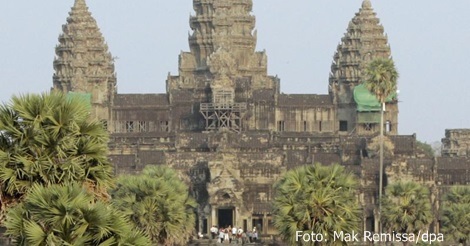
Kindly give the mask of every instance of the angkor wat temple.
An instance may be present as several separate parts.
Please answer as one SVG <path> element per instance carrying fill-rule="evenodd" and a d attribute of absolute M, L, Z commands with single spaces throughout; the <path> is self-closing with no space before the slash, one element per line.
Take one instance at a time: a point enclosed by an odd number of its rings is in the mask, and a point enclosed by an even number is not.
<path fill-rule="evenodd" d="M 270 204 L 273 197 L 273 184 L 286 170 L 318 162 L 327 165 L 338 162 L 361 179 L 360 201 L 364 209 L 363 228 L 372 231 L 377 228 L 376 214 L 379 174 L 379 161 L 373 138 L 379 134 L 380 107 L 371 94 L 361 86 L 363 69 L 368 62 L 377 57 L 390 57 L 391 53 L 387 38 L 369 0 L 364 0 L 359 10 L 348 24 L 346 32 L 333 56 L 327 94 L 285 94 L 280 92 L 280 78 L 267 74 L 267 54 L 255 50 L 257 36 L 255 30 L 255 18 L 252 14 L 252 0 L 193 0 L 195 15 L 190 17 L 189 23 L 192 30 L 189 40 L 190 51 L 179 54 L 179 75 L 169 75 L 166 81 L 166 94 L 117 94 L 113 59 L 96 22 L 89 11 L 84 0 L 76 0 L 59 38 L 54 65 L 53 88 L 88 98 L 92 106 L 93 114 L 105 123 L 110 133 L 110 156 L 117 174 L 137 172 L 147 165 L 165 165 L 180 171 L 182 177 L 188 184 L 199 205 L 197 212 L 199 230 L 204 232 L 212 225 L 237 225 L 246 229 L 256 225 L 263 234 L 274 234 Z M 385 127 L 389 142 L 385 158 L 385 184 L 402 179 L 419 181 L 430 187 L 436 217 L 432 230 L 438 230 L 439 197 L 451 186 L 457 184 L 470 184 L 470 130 L 447 130 L 443 143 L 442 157 L 435 158 L 418 148 L 416 135 L 398 135 L 398 101 L 396 96 L 386 104 Z"/>

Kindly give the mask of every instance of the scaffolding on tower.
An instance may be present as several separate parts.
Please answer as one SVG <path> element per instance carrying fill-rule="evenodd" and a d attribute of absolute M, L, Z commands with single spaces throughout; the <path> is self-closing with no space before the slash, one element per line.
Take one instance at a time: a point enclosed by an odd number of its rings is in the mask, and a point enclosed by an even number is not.
<path fill-rule="evenodd" d="M 204 128 L 208 131 L 215 131 L 228 130 L 236 132 L 240 132 L 242 129 L 242 120 L 247 108 L 246 103 L 234 103 L 234 89 L 220 88 L 218 89 L 213 89 L 213 98 L 212 103 L 200 103 L 200 113 L 204 116 L 206 123 Z"/>

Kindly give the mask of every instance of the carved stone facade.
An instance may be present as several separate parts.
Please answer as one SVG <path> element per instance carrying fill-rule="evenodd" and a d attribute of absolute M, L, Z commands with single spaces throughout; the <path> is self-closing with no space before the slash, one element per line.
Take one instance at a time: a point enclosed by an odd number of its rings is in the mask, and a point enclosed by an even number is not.
<path fill-rule="evenodd" d="M 442 139 L 443 148 L 442 153 L 443 156 L 454 157 L 470 157 L 470 129 L 447 129 L 445 133 L 445 138 Z"/>
<path fill-rule="evenodd" d="M 212 224 L 241 226 L 246 229 L 256 226 L 264 234 L 276 234 L 272 222 L 270 203 L 274 193 L 272 185 L 286 170 L 318 162 L 328 165 L 339 162 L 361 179 L 360 199 L 364 209 L 364 227 L 369 230 L 375 229 L 374 219 L 378 190 L 378 159 L 372 148 L 372 137 L 378 133 L 377 121 L 362 121 L 352 94 L 355 88 L 361 81 L 362 68 L 373 57 L 390 57 L 390 50 L 386 36 L 368 0 L 364 1 L 362 7 L 350 23 L 346 34 L 334 55 L 328 95 L 280 93 L 280 79 L 267 74 L 267 57 L 265 52 L 256 52 L 255 18 L 251 14 L 253 0 L 193 0 L 195 16 L 190 17 L 190 26 L 193 31 L 189 38 L 190 50 L 179 55 L 179 75 L 168 75 L 166 94 L 117 94 L 112 60 L 97 26 L 87 9 L 83 0 L 76 0 L 59 41 L 56 51 L 54 87 L 67 92 L 90 93 L 95 115 L 106 121 L 111 136 L 110 155 L 117 174 L 139 172 L 146 165 L 166 165 L 179 171 L 199 204 L 197 211 L 199 230 L 205 232 Z M 445 157 L 434 159 L 418 151 L 415 136 L 400 136 L 397 132 L 398 107 L 396 101 L 387 105 L 386 119 L 389 123 L 388 137 L 394 149 L 385 159 L 387 183 L 399 179 L 412 179 L 426 184 L 433 188 L 434 201 L 440 190 L 455 182 L 468 184 L 470 180 L 468 172 L 470 161 L 465 158 Z M 376 112 L 369 112 L 373 119 Z M 450 142 L 456 140 L 448 136 Z"/>

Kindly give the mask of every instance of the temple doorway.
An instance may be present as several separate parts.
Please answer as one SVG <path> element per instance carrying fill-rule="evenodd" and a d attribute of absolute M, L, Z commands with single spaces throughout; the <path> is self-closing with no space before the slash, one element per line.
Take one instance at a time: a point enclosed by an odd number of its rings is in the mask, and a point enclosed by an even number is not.
<path fill-rule="evenodd" d="M 224 228 L 229 226 L 229 225 L 233 226 L 233 217 L 234 209 L 232 208 L 225 208 L 221 209 L 218 209 L 218 224 L 219 228 L 224 227 Z"/>

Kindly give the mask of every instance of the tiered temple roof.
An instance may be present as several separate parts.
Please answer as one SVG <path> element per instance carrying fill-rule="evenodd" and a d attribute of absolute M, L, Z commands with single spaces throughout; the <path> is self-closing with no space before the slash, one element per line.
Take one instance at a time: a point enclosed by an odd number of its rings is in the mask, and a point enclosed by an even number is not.
<path fill-rule="evenodd" d="M 250 14 L 252 7 L 252 0 L 235 1 L 229 0 L 195 0 L 193 4 L 196 15 L 190 18 L 190 24 L 193 34 L 189 37 L 189 41 L 191 52 L 196 55 L 196 60 L 199 66 L 198 67 L 204 66 L 207 60 L 211 54 L 221 48 L 226 50 L 230 50 L 234 53 L 238 53 L 240 58 L 244 55 L 250 55 L 254 53 L 256 42 L 256 36 L 253 32 L 255 25 L 255 17 Z"/>
<path fill-rule="evenodd" d="M 56 56 L 54 62 L 54 68 L 55 72 L 53 78 L 54 88 L 64 91 L 71 91 L 85 93 L 91 93 L 91 103 L 96 104 L 100 104 L 104 106 L 109 105 L 112 99 L 110 96 L 102 96 L 97 91 L 106 92 L 111 92 L 105 94 L 114 95 L 116 91 L 116 78 L 114 68 L 114 62 L 112 56 L 108 51 L 108 47 L 104 40 L 103 36 L 98 27 L 96 21 L 92 16 L 88 9 L 84 0 L 76 0 L 74 5 L 69 13 L 66 24 L 61 27 L 63 32 L 59 37 L 59 43 L 56 47 Z"/>
<path fill-rule="evenodd" d="M 330 94 L 336 87 L 340 92 L 347 87 L 353 87 L 361 82 L 361 72 L 365 65 L 374 58 L 381 57 L 388 58 L 391 54 L 387 36 L 384 33 L 384 29 L 372 8 L 370 0 L 364 0 L 360 9 L 350 22 L 346 32 L 335 52 L 331 69 L 329 84 Z M 344 103 L 350 103 L 351 97 L 348 102 Z"/>

